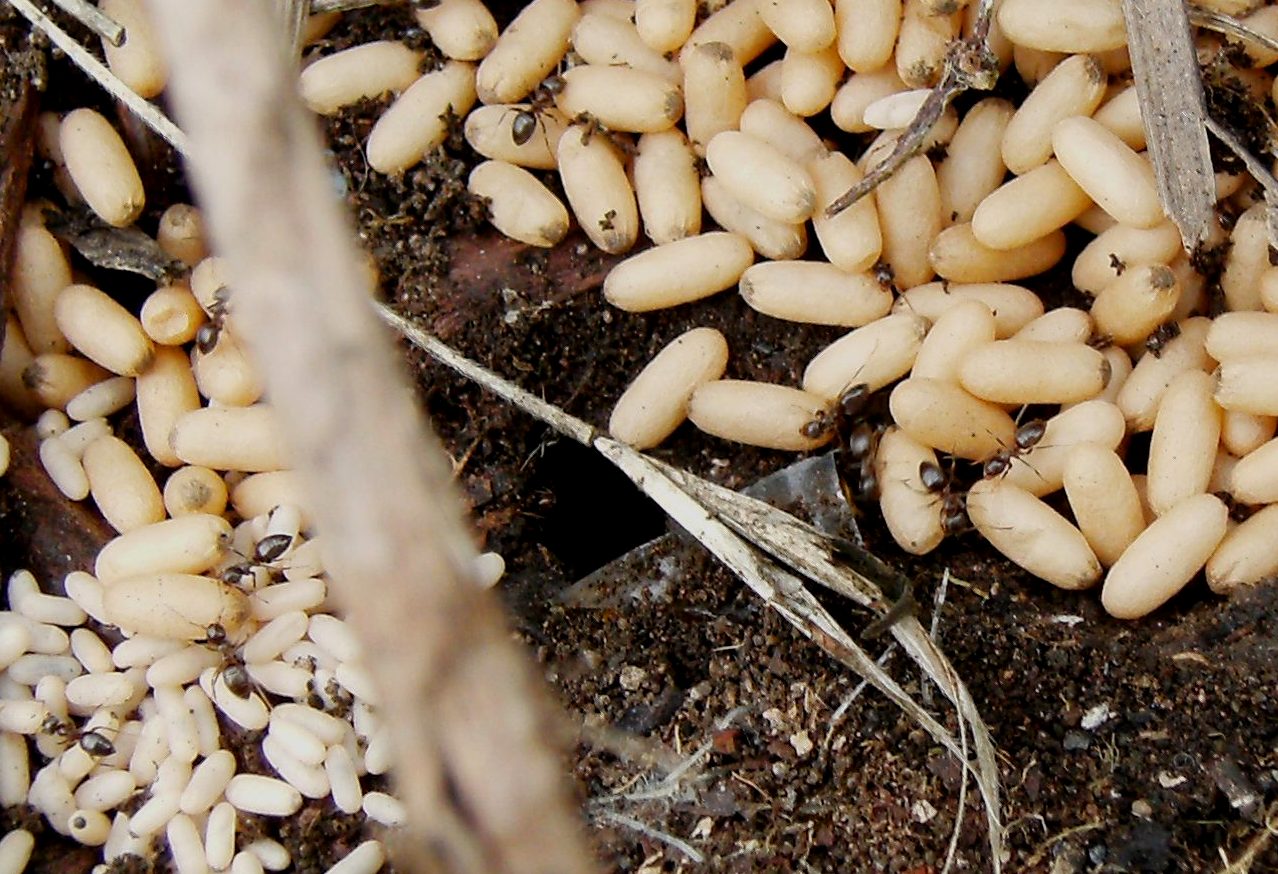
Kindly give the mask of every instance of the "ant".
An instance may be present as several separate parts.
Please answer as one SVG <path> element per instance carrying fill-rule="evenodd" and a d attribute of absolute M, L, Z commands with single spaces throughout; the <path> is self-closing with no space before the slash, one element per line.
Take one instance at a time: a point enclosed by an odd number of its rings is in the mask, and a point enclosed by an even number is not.
<path fill-rule="evenodd" d="M 1019 426 L 1016 430 L 1013 447 L 1003 447 L 983 462 L 983 477 L 990 478 L 1001 476 L 1010 468 L 1013 459 L 1027 452 L 1040 442 L 1045 432 L 1046 424 L 1044 420 L 1034 419 Z"/>
<path fill-rule="evenodd" d="M 867 383 L 858 383 L 852 385 L 843 391 L 834 402 L 800 427 L 800 434 L 810 439 L 820 439 L 836 432 L 841 434 L 849 430 L 848 426 L 851 420 L 861 415 L 868 405 L 872 392 Z"/>
<path fill-rule="evenodd" d="M 556 74 L 546 78 L 532 93 L 526 109 L 519 109 L 511 125 L 511 140 L 517 146 L 526 145 L 532 138 L 538 126 L 541 126 L 544 134 L 545 127 L 540 115 L 554 108 L 556 99 L 563 90 L 566 83 L 561 75 Z"/>
<path fill-rule="evenodd" d="M 197 350 L 202 354 L 209 354 L 216 348 L 224 328 L 230 301 L 230 287 L 222 286 L 214 291 L 212 300 L 208 307 L 210 319 L 198 328 L 194 339 Z"/>
<path fill-rule="evenodd" d="M 940 503 L 940 520 L 943 531 L 948 535 L 958 535 L 970 529 L 971 525 L 967 515 L 965 493 L 954 488 L 954 480 L 953 469 L 947 475 L 937 463 L 924 461 L 919 464 L 919 477 L 922 484 L 929 493 L 936 495 Z"/>
<path fill-rule="evenodd" d="M 255 546 L 251 558 L 247 557 L 245 561 L 229 565 L 221 571 L 220 577 L 222 581 L 232 585 L 239 585 L 248 580 L 255 580 L 255 568 L 264 568 L 273 579 L 278 570 L 269 566 L 282 557 L 292 544 L 294 539 L 292 535 L 280 533 L 263 537 Z"/>
<path fill-rule="evenodd" d="M 221 678 L 226 689 L 238 698 L 246 700 L 255 692 L 269 708 L 269 701 L 252 678 L 237 645 L 231 641 L 224 627 L 218 623 L 212 623 L 205 627 L 205 637 L 202 643 L 218 652 L 223 662 L 213 679 Z"/>
<path fill-rule="evenodd" d="M 78 728 L 72 723 L 51 713 L 46 716 L 41 725 L 41 730 L 45 733 L 59 737 L 71 743 L 78 743 L 85 752 L 96 758 L 100 758 L 112 755 L 116 752 L 115 744 L 100 732 L 107 730 L 100 727 L 86 730 Z"/>
<path fill-rule="evenodd" d="M 1146 339 L 1144 344 L 1147 351 L 1156 358 L 1160 357 L 1167 344 L 1180 335 L 1181 331 L 1178 322 L 1165 322 L 1157 327 Z"/>

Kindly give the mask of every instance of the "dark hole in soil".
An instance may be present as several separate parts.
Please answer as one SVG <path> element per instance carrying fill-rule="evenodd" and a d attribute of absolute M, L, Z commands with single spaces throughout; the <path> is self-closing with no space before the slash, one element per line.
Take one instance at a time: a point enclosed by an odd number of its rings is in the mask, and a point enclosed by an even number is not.
<path fill-rule="evenodd" d="M 558 441 L 547 446 L 528 487 L 538 495 L 537 505 L 541 512 L 534 536 L 561 561 L 569 579 L 582 577 L 634 548 L 666 532 L 665 515 L 656 504 L 647 498 L 622 474 L 593 450 L 568 441 Z"/>

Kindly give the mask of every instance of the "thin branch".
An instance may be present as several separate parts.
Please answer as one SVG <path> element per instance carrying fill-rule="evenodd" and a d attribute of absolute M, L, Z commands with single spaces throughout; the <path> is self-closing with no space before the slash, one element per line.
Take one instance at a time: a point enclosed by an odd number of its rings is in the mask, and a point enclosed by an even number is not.
<path fill-rule="evenodd" d="M 296 70 L 285 61 L 275 9 L 259 0 L 158 0 L 149 4 L 172 68 L 169 96 L 194 146 L 187 168 L 217 251 L 225 258 L 237 290 L 236 305 L 246 341 L 260 369 L 309 508 L 325 541 L 333 594 L 364 645 L 396 754 L 397 789 L 409 815 L 400 865 L 408 870 L 504 874 L 585 874 L 594 868 L 567 787 L 549 703 L 528 657 L 514 643 L 494 595 L 474 585 L 475 552 L 444 453 L 422 418 L 388 332 L 369 309 L 354 238 L 332 189 L 317 127 L 297 97 Z"/>
<path fill-rule="evenodd" d="M 311 0 L 310 7 L 310 13 L 341 12 L 373 6 L 384 5 L 399 5 L 406 0 Z"/>
<path fill-rule="evenodd" d="M 156 107 L 144 99 L 118 79 L 107 67 L 77 41 L 64 31 L 43 12 L 28 0 L 7 0 L 13 7 L 39 29 L 78 66 L 110 94 L 126 106 L 154 131 L 183 156 L 187 155 L 187 141 L 182 131 Z"/>
<path fill-rule="evenodd" d="M 705 857 L 688 843 L 664 831 L 648 825 L 637 819 L 609 810 L 601 810 L 596 814 L 601 819 L 614 824 L 623 826 L 655 841 L 666 845 L 680 852 L 690 861 L 699 865 L 705 863 Z"/>
<path fill-rule="evenodd" d="M 116 47 L 122 46 L 126 38 L 125 29 L 86 0 L 53 0 L 54 3 L 101 38 Z"/>
<path fill-rule="evenodd" d="M 1251 154 L 1232 132 L 1209 115 L 1206 119 L 1206 128 L 1232 151 L 1242 161 L 1250 173 L 1262 187 L 1267 208 L 1266 214 L 1269 245 L 1278 251 L 1278 181 L 1264 163 Z"/>

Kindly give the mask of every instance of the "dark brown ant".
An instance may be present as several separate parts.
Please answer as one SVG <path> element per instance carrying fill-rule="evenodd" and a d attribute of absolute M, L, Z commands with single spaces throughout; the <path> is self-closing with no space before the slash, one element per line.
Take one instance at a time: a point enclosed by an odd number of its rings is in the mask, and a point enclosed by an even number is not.
<path fill-rule="evenodd" d="M 1019 426 L 1016 430 L 1013 447 L 1004 447 L 983 462 L 983 477 L 991 478 L 1003 475 L 1010 467 L 1013 459 L 1027 452 L 1039 443 L 1045 433 L 1046 423 L 1040 419 L 1034 419 Z"/>
<path fill-rule="evenodd" d="M 255 546 L 252 557 L 240 556 L 247 560 L 227 566 L 221 571 L 220 577 L 223 582 L 232 585 L 241 586 L 247 581 L 255 581 L 256 569 L 263 568 L 273 580 L 280 571 L 269 565 L 281 558 L 292 545 L 294 538 L 288 534 L 274 534 L 262 538 Z"/>
<path fill-rule="evenodd" d="M 230 287 L 223 286 L 214 291 L 212 300 L 208 308 L 210 319 L 198 328 L 194 338 L 196 349 L 202 354 L 209 354 L 216 348 L 224 328 L 230 300 Z"/>
<path fill-rule="evenodd" d="M 802 425 L 800 429 L 802 436 L 812 439 L 819 439 L 836 432 L 841 433 L 848 432 L 851 421 L 863 413 L 868 405 L 872 393 L 867 383 L 857 383 L 846 388 L 830 406 L 820 411 L 810 420 Z"/>
<path fill-rule="evenodd" d="M 513 120 L 511 128 L 511 140 L 517 146 L 523 146 L 531 140 L 539 125 L 544 130 L 544 123 L 541 118 L 542 114 L 555 107 L 556 99 L 566 84 L 562 76 L 553 75 L 546 78 L 530 96 L 528 109 L 520 109 Z"/>
<path fill-rule="evenodd" d="M 1117 253 L 1109 253 L 1109 265 L 1115 272 L 1116 276 L 1121 276 L 1126 269 L 1126 265 L 1124 261 L 1118 257 Z"/>
<path fill-rule="evenodd" d="M 938 464 L 928 461 L 922 461 L 919 467 L 919 477 L 922 484 L 928 492 L 937 496 L 940 503 L 940 520 L 944 533 L 951 536 L 970 530 L 971 524 L 966 512 L 966 497 L 963 492 L 954 488 L 954 480 L 953 469 L 947 475 Z"/>
<path fill-rule="evenodd" d="M 41 730 L 45 733 L 59 737 L 71 743 L 78 743 L 85 752 L 96 758 L 100 758 L 112 755 L 117 751 L 113 742 L 100 732 L 107 730 L 102 727 L 86 730 L 76 727 L 73 723 L 61 719 L 53 714 L 48 714 L 42 722 Z"/>
<path fill-rule="evenodd" d="M 1156 358 L 1160 357 L 1168 343 L 1179 336 L 1181 332 L 1179 323 L 1173 321 L 1160 324 L 1145 340 L 1145 349 Z"/>
<path fill-rule="evenodd" d="M 240 699 L 248 700 L 255 692 L 269 709 L 269 700 L 259 686 L 253 681 L 237 645 L 231 641 L 224 627 L 216 622 L 205 627 L 205 638 L 200 642 L 218 652 L 222 659 L 222 664 L 213 678 L 214 682 L 220 677 L 226 689 Z"/>

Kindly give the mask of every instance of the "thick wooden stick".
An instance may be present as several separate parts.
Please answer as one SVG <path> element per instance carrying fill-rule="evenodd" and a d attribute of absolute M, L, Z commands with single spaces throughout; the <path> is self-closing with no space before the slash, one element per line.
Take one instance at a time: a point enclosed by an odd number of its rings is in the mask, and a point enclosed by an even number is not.
<path fill-rule="evenodd" d="M 474 553 L 441 449 L 420 417 L 386 331 L 376 321 L 360 276 L 352 231 L 340 213 L 315 126 L 296 98 L 295 77 L 285 66 L 274 5 L 255 0 L 165 0 L 151 4 L 172 65 L 171 97 L 190 144 L 190 174 L 218 252 L 229 262 L 238 314 L 275 406 L 326 550 L 335 592 L 365 644 L 367 662 L 381 687 L 397 753 L 398 789 L 419 838 L 401 860 L 417 871 L 582 873 L 593 869 L 547 729 L 548 707 L 524 656 L 511 641 L 496 603 L 471 580 Z"/>

